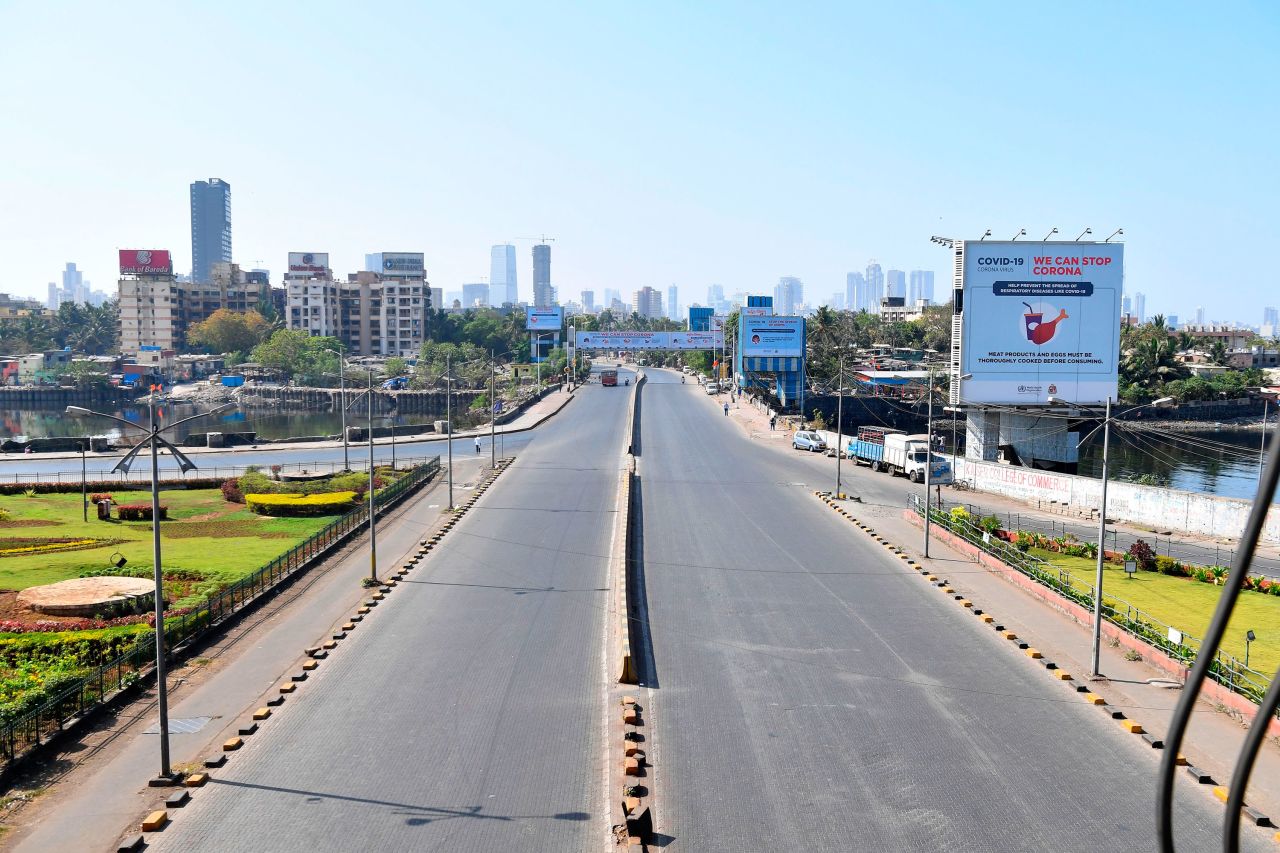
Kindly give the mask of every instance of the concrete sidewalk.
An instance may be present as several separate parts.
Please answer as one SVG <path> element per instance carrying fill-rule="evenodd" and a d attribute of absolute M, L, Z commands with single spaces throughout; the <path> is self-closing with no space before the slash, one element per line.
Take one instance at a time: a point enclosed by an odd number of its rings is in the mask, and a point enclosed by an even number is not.
<path fill-rule="evenodd" d="M 319 644 L 364 596 L 360 581 L 369 572 L 368 535 L 362 535 L 299 578 L 289 588 L 169 673 L 170 719 L 204 724 L 194 732 L 170 735 L 173 767 L 191 764 L 216 751 L 216 744 L 229 736 L 247 710 L 260 706 L 282 673 L 301 658 L 305 647 Z M 49 771 L 39 798 L 18 812 L 3 840 L 3 849 L 26 852 L 115 850 L 117 839 L 171 789 L 148 789 L 146 784 L 159 770 L 158 739 L 144 730 L 156 726 L 154 692 L 128 705 L 113 719 L 107 716 L 46 760 Z M 446 472 L 378 523 L 379 574 L 402 562 L 446 509 Z M 480 461 L 468 458 L 455 463 L 455 490 L 465 496 L 480 477 Z"/>
<path fill-rule="evenodd" d="M 573 399 L 579 386 L 575 386 L 574 391 L 559 390 L 547 394 L 508 423 L 495 427 L 493 433 L 498 436 L 524 432 L 534 428 L 556 413 Z M 491 434 L 488 424 L 473 429 L 456 431 L 452 436 L 438 434 L 374 438 L 374 446 L 389 446 L 394 442 L 399 447 L 409 448 L 416 445 L 477 436 L 483 438 Z M 254 451 L 292 451 L 312 449 L 330 449 L 343 447 L 343 442 L 339 439 L 307 442 L 264 443 L 251 446 Z M 58 460 L 80 460 L 81 453 L 44 453 L 40 454 L 0 453 L 0 463 L 22 463 L 29 464 L 33 461 Z M 249 449 L 241 446 L 218 448 L 180 448 L 186 455 L 231 454 Z M 88 460 L 115 459 L 123 455 L 124 450 L 105 453 L 86 453 Z M 359 443 L 367 447 L 368 441 Z"/>

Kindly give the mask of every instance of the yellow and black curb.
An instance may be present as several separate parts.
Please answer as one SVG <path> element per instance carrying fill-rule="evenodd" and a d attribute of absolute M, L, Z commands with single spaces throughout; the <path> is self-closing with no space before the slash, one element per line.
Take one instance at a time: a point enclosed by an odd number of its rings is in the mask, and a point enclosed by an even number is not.
<path fill-rule="evenodd" d="M 422 540 L 412 556 L 371 592 L 346 622 L 330 634 L 330 639 L 304 649 L 304 662 L 279 685 L 276 695 L 266 700 L 266 705 L 251 712 L 250 718 L 237 726 L 237 734 L 222 743 L 221 751 L 203 759 L 204 770 L 177 777 L 176 783 L 180 788 L 166 799 L 165 808 L 150 812 L 142 820 L 140 826 L 143 833 L 162 831 L 170 822 L 169 810 L 185 806 L 190 800 L 190 790 L 204 786 L 210 778 L 208 771 L 225 766 L 229 755 L 245 746 L 245 739 L 257 733 L 260 724 L 272 719 L 274 709 L 281 707 L 287 697 L 295 694 L 300 683 L 305 682 L 343 639 L 350 635 L 367 614 L 390 594 L 404 577 L 442 540 L 443 536 L 477 501 L 513 460 L 505 457 L 480 481 L 471 497 L 457 508 L 435 534 Z M 118 843 L 117 851 L 140 851 L 145 845 L 145 834 L 129 835 Z"/>
<path fill-rule="evenodd" d="M 1039 663 L 1056 680 L 1071 687 L 1077 694 L 1082 694 L 1086 703 L 1096 706 L 1122 726 L 1129 733 L 1141 736 L 1153 749 L 1164 749 L 1163 740 L 1145 731 L 1139 723 L 1130 719 L 1120 710 L 1112 706 L 1089 686 L 1080 683 L 1069 673 L 1061 669 L 1013 632 L 953 589 L 945 578 L 941 578 L 927 567 L 910 558 L 904 550 L 881 536 L 870 526 L 854 517 L 827 492 L 815 491 L 814 495 L 890 552 L 899 556 L 909 568 L 918 573 L 932 586 L 938 589 L 985 624 L 991 626 L 1001 638 L 1013 643 L 1029 658 Z M 1216 785 L 1212 777 L 1191 764 L 1180 754 L 1176 760 L 1201 784 L 1214 785 L 1213 793 L 1225 803 L 1228 789 Z M 1242 810 L 1247 820 L 1258 827 L 1274 826 L 1269 817 L 1246 804 Z M 1274 839 L 1280 843 L 1280 832 Z"/>

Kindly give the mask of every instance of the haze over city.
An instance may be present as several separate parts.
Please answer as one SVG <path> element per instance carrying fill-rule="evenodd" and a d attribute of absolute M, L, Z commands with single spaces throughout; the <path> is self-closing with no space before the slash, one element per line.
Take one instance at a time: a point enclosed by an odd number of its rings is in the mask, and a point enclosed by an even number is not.
<path fill-rule="evenodd" d="M 289 250 L 328 251 L 339 274 L 359 269 L 368 251 L 424 251 L 431 285 L 450 291 L 487 276 L 490 244 L 517 243 L 522 299 L 531 296 L 528 237 L 555 236 L 553 278 L 562 300 L 588 289 L 680 286 L 682 303 L 699 299 L 714 282 L 732 291 L 769 292 L 781 276 L 797 276 L 815 305 L 844 288 L 845 275 L 876 259 L 886 268 L 936 270 L 944 283 L 947 257 L 929 235 L 1006 239 L 1025 227 L 1028 239 L 1125 230 L 1127 290 L 1145 292 L 1147 314 L 1173 313 L 1256 324 L 1274 284 L 1269 272 L 1271 204 L 1279 188 L 1271 147 L 1279 127 L 1271 105 L 1279 17 L 1271 4 L 1237 4 L 1226 17 L 1188 6 L 1084 4 L 1065 14 L 993 3 L 942 6 L 814 5 L 786 11 L 762 4 L 625 7 L 370 5 L 353 26 L 348 5 L 221 4 L 205 8 L 144 4 L 129 11 L 76 2 L 57 6 L 9 4 L 0 15 L 0 71 L 14 83 L 0 94 L 11 132 L 0 140 L 0 237 L 9 264 L 2 289 L 39 298 L 69 260 L 99 289 L 114 293 L 116 247 L 170 248 L 180 272 L 190 269 L 188 184 L 216 175 L 234 186 L 235 261 L 280 275 Z"/>

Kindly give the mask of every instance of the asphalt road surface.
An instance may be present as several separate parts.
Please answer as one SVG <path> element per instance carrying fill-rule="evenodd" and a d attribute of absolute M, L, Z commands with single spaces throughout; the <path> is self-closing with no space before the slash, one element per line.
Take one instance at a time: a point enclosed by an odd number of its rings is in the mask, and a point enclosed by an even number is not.
<path fill-rule="evenodd" d="M 602 849 L 609 832 L 604 795 L 603 645 L 607 571 L 626 413 L 627 391 L 594 385 L 583 389 L 568 409 L 538 429 L 528 446 L 426 563 L 389 597 L 214 778 L 167 830 L 149 838 L 152 851 L 276 851 L 428 850 L 479 853 L 500 850 L 574 851 Z"/>
<path fill-rule="evenodd" d="M 704 393 L 665 371 L 652 371 L 644 391 L 640 472 L 645 576 L 657 687 L 650 698 L 659 832 L 671 851 L 1154 851 L 1154 778 L 1158 753 L 1045 676 L 1041 668 L 936 591 L 815 500 L 812 488 L 787 455 L 749 442 Z M 1205 791 L 1182 785 L 1178 813 L 1180 850 L 1216 850 L 1222 809 Z M 1263 843 L 1246 829 L 1246 849 Z"/>

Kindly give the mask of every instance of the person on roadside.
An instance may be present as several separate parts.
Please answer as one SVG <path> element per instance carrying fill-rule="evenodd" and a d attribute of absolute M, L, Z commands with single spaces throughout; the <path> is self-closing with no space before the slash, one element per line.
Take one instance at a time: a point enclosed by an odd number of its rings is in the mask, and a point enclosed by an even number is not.
<path fill-rule="evenodd" d="M 475 453 L 478 454 L 481 452 L 481 439 L 477 436 L 474 440 Z"/>
<path fill-rule="evenodd" d="M 729 412 L 729 403 L 725 402 L 723 405 L 724 412 L 725 416 L 727 416 Z"/>
<path fill-rule="evenodd" d="M 777 420 L 776 415 L 772 415 L 769 420 L 770 431 L 776 431 L 776 422 Z"/>

